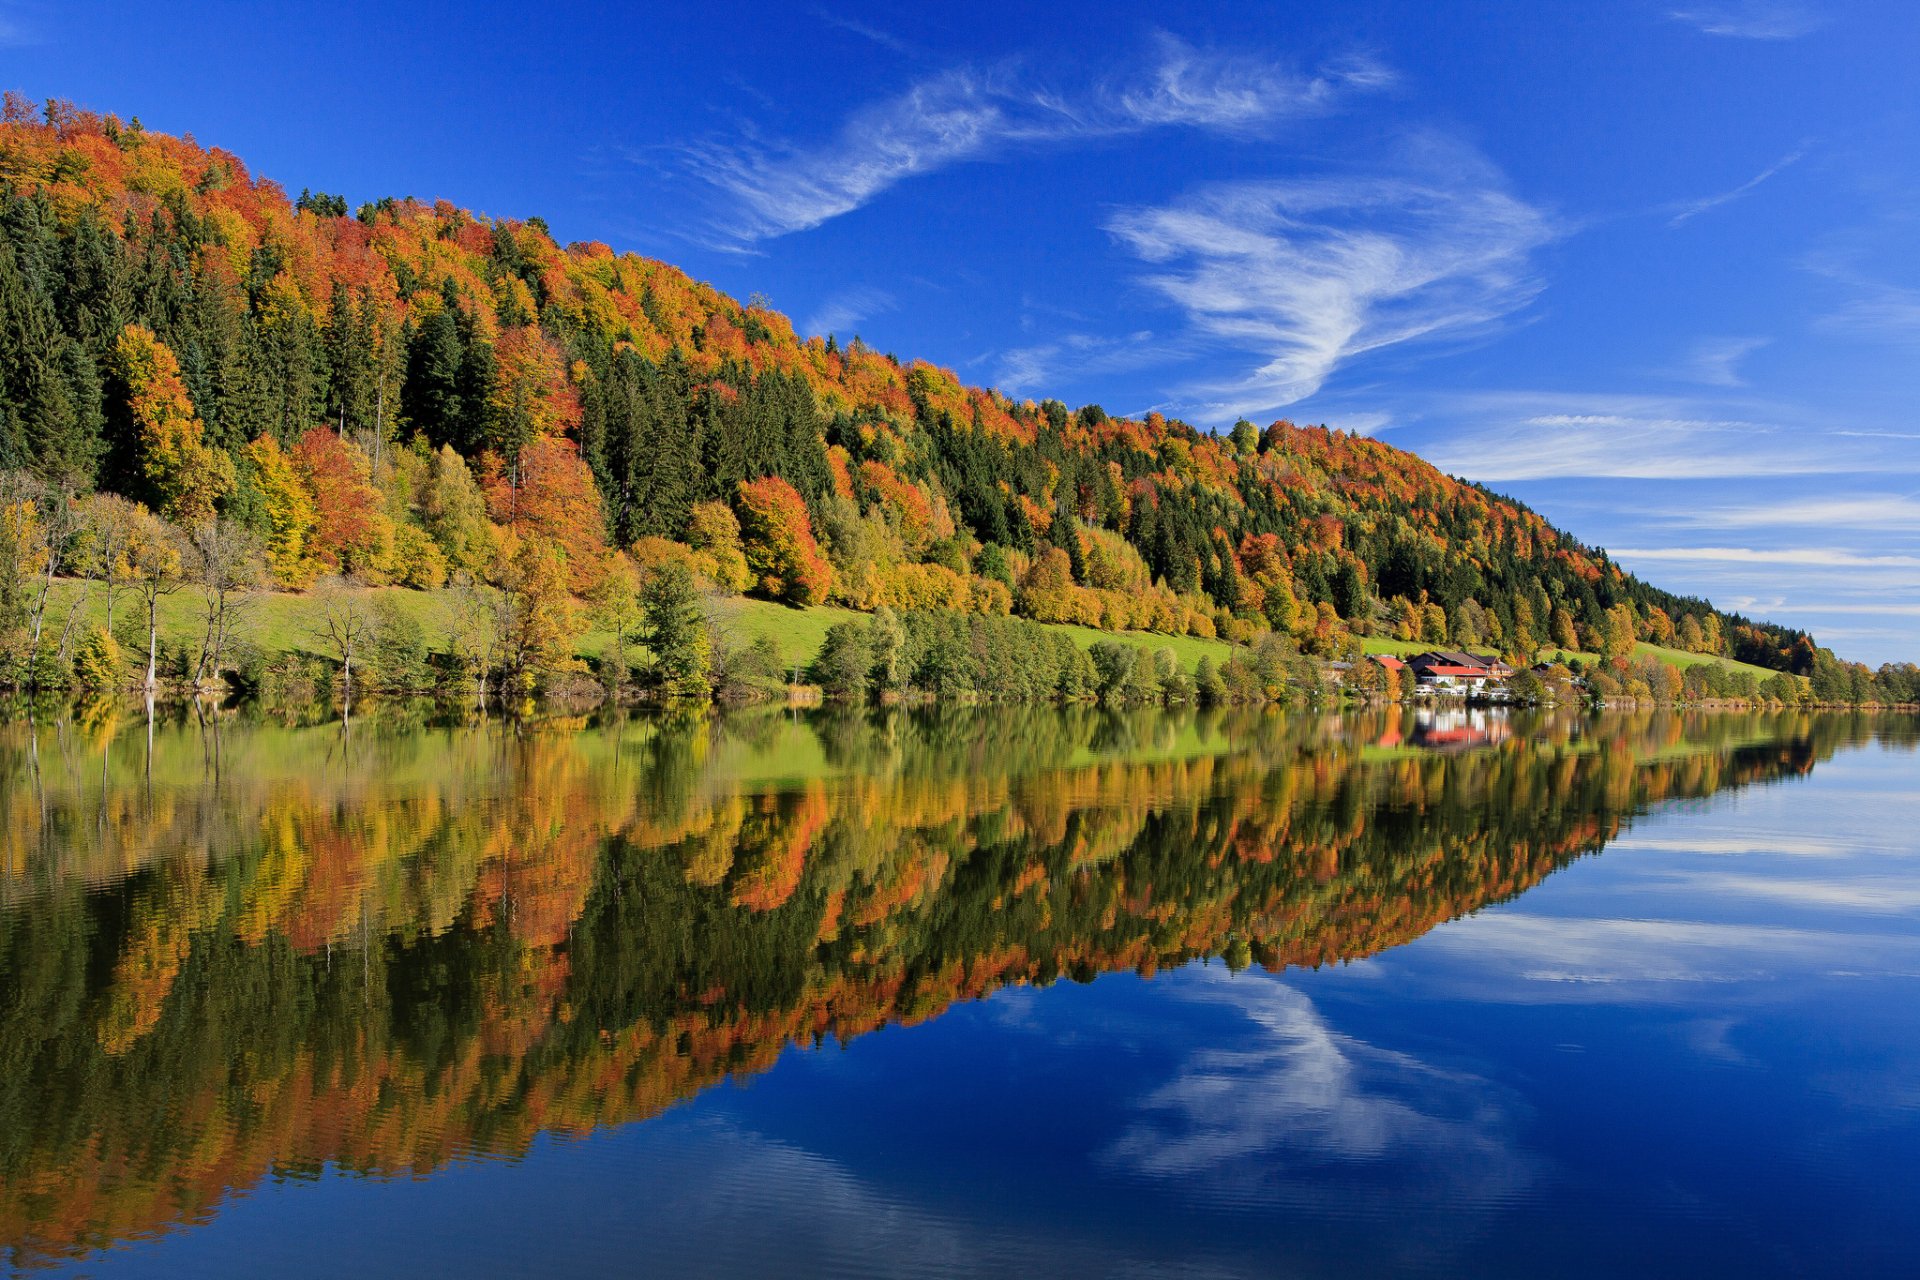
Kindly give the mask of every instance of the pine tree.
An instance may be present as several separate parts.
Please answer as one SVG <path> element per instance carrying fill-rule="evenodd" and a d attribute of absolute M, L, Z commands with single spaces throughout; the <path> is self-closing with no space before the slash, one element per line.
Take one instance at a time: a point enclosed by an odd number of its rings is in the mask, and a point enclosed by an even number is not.
<path fill-rule="evenodd" d="M 671 698 L 704 698 L 710 695 L 711 645 L 704 617 L 700 611 L 691 575 L 684 564 L 671 562 L 656 569 L 643 586 L 642 599 L 646 635 L 662 690 Z"/>
<path fill-rule="evenodd" d="M 450 445 L 464 453 L 475 443 L 465 430 L 463 384 L 464 346 L 453 306 L 438 309 L 417 329 L 407 347 L 406 374 L 402 392 L 402 410 L 409 423 L 435 446 Z"/>
<path fill-rule="evenodd" d="M 57 329 L 50 298 L 20 269 L 12 245 L 0 240 L 0 470 L 33 470 L 37 475 L 74 484 L 90 479 L 97 445 L 97 399 L 77 408 L 74 393 L 88 393 L 87 364 L 82 353 L 68 351 L 72 344 Z"/>

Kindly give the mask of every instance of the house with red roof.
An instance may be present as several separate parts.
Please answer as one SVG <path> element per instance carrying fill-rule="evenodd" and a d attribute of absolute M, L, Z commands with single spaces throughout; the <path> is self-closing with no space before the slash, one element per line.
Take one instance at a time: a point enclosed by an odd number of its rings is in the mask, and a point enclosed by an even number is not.
<path fill-rule="evenodd" d="M 1513 674 L 1512 669 L 1500 659 L 1461 651 L 1429 651 L 1408 659 L 1406 664 L 1414 673 L 1420 687 L 1437 692 L 1469 692 L 1502 682 Z"/>

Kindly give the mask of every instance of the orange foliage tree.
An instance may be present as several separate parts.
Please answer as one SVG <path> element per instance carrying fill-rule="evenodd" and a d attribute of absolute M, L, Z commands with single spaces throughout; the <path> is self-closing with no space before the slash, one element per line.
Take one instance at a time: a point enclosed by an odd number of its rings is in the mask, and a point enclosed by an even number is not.
<path fill-rule="evenodd" d="M 740 483 L 737 500 L 748 564 L 764 594 L 798 605 L 823 602 L 832 584 L 832 569 L 815 538 L 805 503 L 793 486 L 776 476 Z"/>
<path fill-rule="evenodd" d="M 496 377 L 489 399 L 489 443 L 499 458 L 499 469 L 509 485 L 509 520 L 521 484 L 527 451 L 537 442 L 575 428 L 581 419 L 581 404 L 562 354 L 538 328 L 528 325 L 505 331 L 496 347 Z"/>

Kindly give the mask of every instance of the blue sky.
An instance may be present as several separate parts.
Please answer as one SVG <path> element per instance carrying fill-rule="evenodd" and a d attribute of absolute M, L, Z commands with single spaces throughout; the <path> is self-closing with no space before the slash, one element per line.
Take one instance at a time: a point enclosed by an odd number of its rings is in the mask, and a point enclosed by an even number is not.
<path fill-rule="evenodd" d="M 1130 413 L 1156 408 L 1205 426 L 1284 417 L 1369 432 L 1524 500 L 1659 584 L 1813 631 L 1843 655 L 1874 662 L 1920 655 L 1920 268 L 1920 13 L 1901 1 L 1627 0 L 1595 5 L 1393 3 L 713 6 L 115 4 L 0 0 L 0 84 L 124 114 L 228 148 L 291 189 L 443 197 L 497 216 L 543 215 L 561 240 L 596 239 L 666 259 L 740 296 L 762 292 L 801 326 L 954 367 L 965 379 Z"/>

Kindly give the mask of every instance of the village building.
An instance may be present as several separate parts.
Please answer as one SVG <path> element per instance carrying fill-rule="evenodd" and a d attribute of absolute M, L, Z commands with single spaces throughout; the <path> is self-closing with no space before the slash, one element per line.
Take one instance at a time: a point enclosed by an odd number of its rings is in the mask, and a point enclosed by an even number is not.
<path fill-rule="evenodd" d="M 1420 688 L 1432 691 L 1468 693 L 1500 684 L 1513 675 L 1512 668 L 1498 658 L 1458 651 L 1428 651 L 1408 659 L 1406 664 L 1413 672 Z"/>

